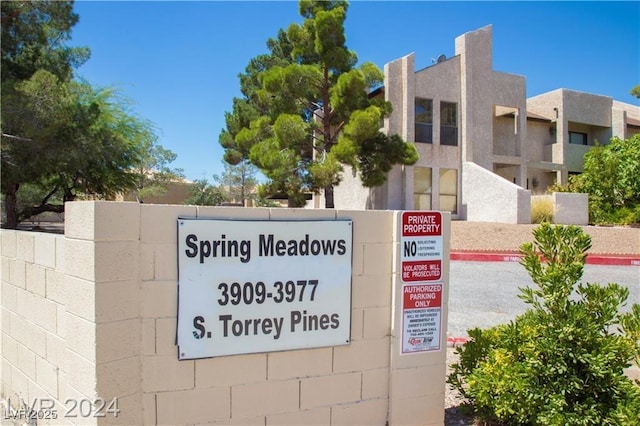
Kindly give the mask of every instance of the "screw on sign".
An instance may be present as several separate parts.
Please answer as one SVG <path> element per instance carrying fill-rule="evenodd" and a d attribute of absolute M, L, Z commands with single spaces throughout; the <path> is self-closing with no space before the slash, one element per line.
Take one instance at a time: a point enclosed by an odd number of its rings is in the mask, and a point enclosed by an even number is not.
<path fill-rule="evenodd" d="M 402 339 L 403 343 L 402 354 L 436 350 L 440 350 L 442 299 L 443 283 L 433 284 L 404 284 L 402 309 L 403 313 Z"/>
<path fill-rule="evenodd" d="M 442 240 L 442 217 L 440 212 L 402 212 L 402 282 L 437 281 L 442 278 L 443 245 Z"/>

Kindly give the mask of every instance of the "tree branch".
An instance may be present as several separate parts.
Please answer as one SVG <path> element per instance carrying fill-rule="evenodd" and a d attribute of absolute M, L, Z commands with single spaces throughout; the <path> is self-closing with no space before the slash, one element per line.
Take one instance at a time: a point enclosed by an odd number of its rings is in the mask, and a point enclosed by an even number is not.
<path fill-rule="evenodd" d="M 341 132 L 346 123 L 344 120 L 337 125 L 332 137 L 330 141 L 331 144 L 335 144 L 335 140 L 337 137 Z"/>
<path fill-rule="evenodd" d="M 44 204 L 34 207 L 29 207 L 20 212 L 18 216 L 19 217 L 19 221 L 23 221 L 29 218 L 45 212 L 64 213 L 64 204 L 58 205 L 48 204 Z"/>
<path fill-rule="evenodd" d="M 58 188 L 56 185 L 51 192 L 45 196 L 43 200 L 41 201 L 40 206 L 42 206 L 48 203 L 48 200 L 57 192 Z"/>
<path fill-rule="evenodd" d="M 30 138 L 25 138 L 18 136 L 2 133 L 2 137 L 5 137 L 11 139 L 27 142 L 31 142 L 34 140 Z"/>
<path fill-rule="evenodd" d="M 19 213 L 19 220 L 21 221 L 27 219 L 31 217 L 47 211 L 53 212 L 60 213 L 64 211 L 64 205 L 58 205 L 48 204 L 49 199 L 58 191 L 58 187 L 56 186 L 44 197 L 38 206 L 32 207 L 27 207 Z"/>

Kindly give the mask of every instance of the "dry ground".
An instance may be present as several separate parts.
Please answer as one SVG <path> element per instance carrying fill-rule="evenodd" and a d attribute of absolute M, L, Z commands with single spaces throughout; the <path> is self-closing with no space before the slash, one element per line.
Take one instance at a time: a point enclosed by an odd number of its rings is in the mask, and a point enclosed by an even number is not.
<path fill-rule="evenodd" d="M 451 246 L 452 251 L 470 250 L 475 251 L 497 251 L 518 252 L 521 244 L 533 241 L 532 231 L 537 225 L 490 223 L 457 221 L 452 221 Z M 626 227 L 607 227 L 585 226 L 581 228 L 592 237 L 592 247 L 589 252 L 595 254 L 617 254 L 621 255 L 640 254 L 640 228 Z"/>

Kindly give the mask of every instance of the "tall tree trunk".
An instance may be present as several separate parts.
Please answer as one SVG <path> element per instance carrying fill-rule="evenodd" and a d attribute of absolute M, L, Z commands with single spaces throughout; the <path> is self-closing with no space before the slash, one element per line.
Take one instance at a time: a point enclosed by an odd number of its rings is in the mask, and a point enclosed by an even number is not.
<path fill-rule="evenodd" d="M 323 130 L 323 147 L 325 154 L 329 153 L 333 145 L 331 123 L 331 109 L 329 92 L 330 88 L 329 79 L 329 70 L 325 65 L 323 72 L 323 88 L 322 92 L 323 110 L 322 122 Z M 334 186 L 331 184 L 324 187 L 325 204 L 325 208 L 334 209 Z"/>
<path fill-rule="evenodd" d="M 241 198 L 240 202 L 242 203 L 243 207 L 246 207 L 245 198 L 246 198 L 245 191 L 245 176 L 244 165 L 241 174 L 241 192 L 240 196 Z"/>
<path fill-rule="evenodd" d="M 6 220 L 5 227 L 9 229 L 16 229 L 19 222 L 18 220 L 17 201 L 17 192 L 19 188 L 19 184 L 15 183 L 16 184 L 9 184 L 8 187 L 7 192 L 5 195 L 5 208 Z"/>
<path fill-rule="evenodd" d="M 335 208 L 334 201 L 334 187 L 333 185 L 329 185 L 324 188 L 325 204 L 325 208 L 327 208 L 331 209 Z"/>

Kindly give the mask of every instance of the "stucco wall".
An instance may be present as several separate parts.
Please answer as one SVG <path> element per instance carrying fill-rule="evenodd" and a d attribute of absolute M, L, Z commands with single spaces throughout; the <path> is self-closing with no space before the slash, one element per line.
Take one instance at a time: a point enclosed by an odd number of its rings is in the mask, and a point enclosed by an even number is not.
<path fill-rule="evenodd" d="M 150 205 L 133 203 L 79 202 L 67 204 L 65 236 L 1 230 L 2 252 L 2 395 L 31 402 L 37 397 L 56 400 L 58 414 L 66 412 L 68 401 L 101 398 L 106 401 L 118 399 L 119 416 L 66 418 L 69 423 L 170 424 L 424 424 L 443 424 L 445 350 L 400 356 L 400 311 L 393 301 L 401 302 L 398 212 L 285 209 L 249 209 Z M 353 219 L 351 344 L 344 346 L 178 361 L 175 342 L 177 315 L 177 217 L 273 219 Z M 445 349 L 448 289 L 446 285 L 443 296 L 441 347 Z M 443 257 L 449 259 L 449 215 L 445 214 Z M 448 283 L 448 267 L 444 267 L 444 281 Z"/>
<path fill-rule="evenodd" d="M 554 223 L 559 224 L 586 225 L 589 223 L 589 217 L 588 194 L 582 193 L 562 193 L 554 192 L 552 196 L 554 208 Z"/>
<path fill-rule="evenodd" d="M 553 127 L 552 123 L 541 121 L 529 120 L 527 123 L 527 133 L 526 150 L 528 160 L 534 162 L 542 161 L 551 162 L 551 155 L 546 155 L 546 151 L 545 147 L 551 146 L 555 141 L 555 130 L 549 130 Z"/>
<path fill-rule="evenodd" d="M 636 134 L 640 133 L 640 129 L 637 127 L 637 123 L 640 119 L 640 106 L 625 103 L 613 100 L 612 106 L 612 135 L 624 139 L 629 138 Z M 636 125 L 632 127 L 628 125 L 629 120 L 632 120 Z"/>
<path fill-rule="evenodd" d="M 513 117 L 496 117 L 493 124 L 494 137 L 493 142 L 493 152 L 496 155 L 511 156 L 519 156 L 516 135 L 513 130 L 515 126 Z"/>
<path fill-rule="evenodd" d="M 563 104 L 564 116 L 567 121 L 587 124 L 605 127 L 609 127 L 611 123 L 612 98 L 606 96 L 596 95 L 564 89 L 563 92 Z"/>
<path fill-rule="evenodd" d="M 597 140 L 601 144 L 606 144 L 613 135 L 624 138 L 629 137 L 633 132 L 632 128 L 627 125 L 627 119 L 639 120 L 640 110 L 637 106 L 612 100 L 610 97 L 562 89 L 553 91 L 527 99 L 527 107 L 529 111 L 551 118 L 556 126 L 556 142 L 550 146 L 545 146 L 544 161 L 552 161 L 559 165 L 557 179 L 561 184 L 566 184 L 569 172 L 583 172 L 583 156 Z M 574 145 L 569 143 L 569 131 L 579 132 L 588 134 L 588 146 Z M 528 145 L 532 145 L 536 138 L 528 140 Z"/>
<path fill-rule="evenodd" d="M 471 162 L 464 162 L 463 167 L 463 198 L 466 204 L 466 220 L 470 221 L 487 222 L 520 223 L 530 223 L 530 202 L 531 196 L 530 192 Z"/>
<path fill-rule="evenodd" d="M 387 184 L 374 188 L 367 188 L 362 185 L 360 177 L 357 172 L 354 177 L 352 166 L 346 166 L 342 176 L 342 180 L 338 186 L 334 187 L 334 204 L 337 209 L 364 210 L 368 210 L 385 209 L 385 193 L 388 189 Z M 320 208 L 324 208 L 324 198 L 323 194 L 313 196 L 318 199 Z"/>

